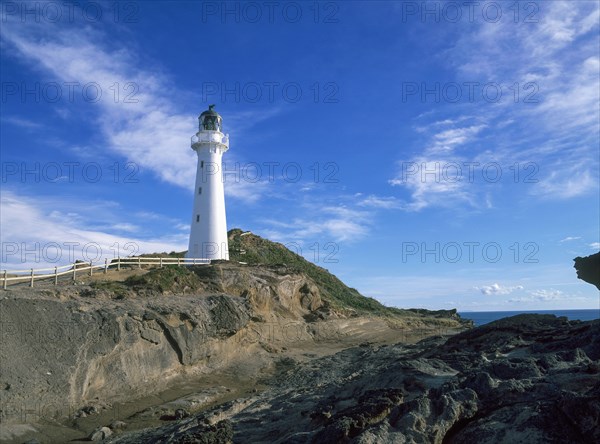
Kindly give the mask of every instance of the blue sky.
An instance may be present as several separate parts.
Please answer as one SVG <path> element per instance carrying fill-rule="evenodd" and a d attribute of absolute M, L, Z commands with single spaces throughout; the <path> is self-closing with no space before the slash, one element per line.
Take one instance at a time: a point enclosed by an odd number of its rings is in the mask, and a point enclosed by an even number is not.
<path fill-rule="evenodd" d="M 288 245 L 365 294 L 393 306 L 477 310 L 599 308 L 599 291 L 576 278 L 571 259 L 599 251 L 599 74 L 599 2 L 266 2 L 60 2 L 2 2 L 1 44 L 2 269 L 63 265 L 71 259 L 98 259 L 131 253 L 183 250 L 187 247 L 196 163 L 189 139 L 197 129 L 197 115 L 215 103 L 231 141 L 225 157 L 227 223 Z"/>

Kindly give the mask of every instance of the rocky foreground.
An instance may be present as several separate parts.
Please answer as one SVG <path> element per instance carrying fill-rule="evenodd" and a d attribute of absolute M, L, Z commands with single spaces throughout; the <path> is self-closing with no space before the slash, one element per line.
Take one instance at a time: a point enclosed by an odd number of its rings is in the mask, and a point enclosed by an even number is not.
<path fill-rule="evenodd" d="M 231 241 L 245 261 L 232 261 L 192 267 L 132 268 L 91 276 L 79 276 L 75 282 L 65 277 L 56 287 L 51 282 L 30 288 L 25 284 L 11 287 L 0 295 L 1 346 L 0 353 L 0 441 L 21 443 L 31 438 L 41 442 L 64 442 L 90 439 L 99 440 L 144 427 L 150 427 L 236 399 L 270 386 L 271 379 L 293 363 L 310 361 L 368 341 L 376 343 L 412 342 L 431 335 L 456 333 L 470 326 L 453 311 L 400 310 L 386 307 L 346 286 L 337 278 L 279 245 L 236 230 Z"/>
<path fill-rule="evenodd" d="M 600 321 L 582 322 L 541 315 L 520 315 L 475 328 L 452 310 L 404 310 L 386 307 L 342 283 L 339 279 L 279 245 L 237 229 L 229 233 L 232 261 L 192 267 L 133 268 L 39 286 L 16 285 L 0 295 L 0 442 L 57 443 L 86 441 L 128 443 L 576 443 L 600 442 Z M 579 270 L 587 262 L 575 262 Z"/>
<path fill-rule="evenodd" d="M 600 443 L 600 321 L 589 322 L 569 321 L 549 315 L 520 315 L 502 320 L 445 339 L 438 337 L 430 338 L 413 345 L 400 344 L 376 346 L 366 344 L 306 363 L 288 361 L 262 394 L 239 399 L 159 428 L 126 435 L 109 441 L 116 443 L 224 443 L 229 442 L 304 443 Z"/>

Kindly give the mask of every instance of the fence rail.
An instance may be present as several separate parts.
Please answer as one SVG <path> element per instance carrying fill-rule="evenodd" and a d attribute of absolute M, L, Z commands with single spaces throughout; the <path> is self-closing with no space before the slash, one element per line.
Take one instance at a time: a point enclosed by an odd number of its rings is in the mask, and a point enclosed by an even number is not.
<path fill-rule="evenodd" d="M 92 276 L 95 270 L 101 270 L 106 274 L 110 268 L 117 268 L 119 271 L 123 265 L 132 265 L 140 268 L 144 265 L 152 265 L 162 267 L 165 265 L 207 265 L 211 263 L 211 259 L 193 258 L 151 257 L 131 257 L 123 258 L 119 257 L 111 260 L 105 259 L 104 263 L 94 265 L 94 262 L 76 262 L 68 265 L 36 269 L 32 268 L 24 270 L 3 270 L 0 279 L 2 283 L 2 287 L 5 291 L 9 283 L 16 283 L 29 281 L 31 288 L 36 280 L 50 279 L 54 279 L 54 284 L 57 285 L 59 276 L 67 275 L 71 274 L 74 281 L 79 274 L 87 272 L 88 276 Z"/>

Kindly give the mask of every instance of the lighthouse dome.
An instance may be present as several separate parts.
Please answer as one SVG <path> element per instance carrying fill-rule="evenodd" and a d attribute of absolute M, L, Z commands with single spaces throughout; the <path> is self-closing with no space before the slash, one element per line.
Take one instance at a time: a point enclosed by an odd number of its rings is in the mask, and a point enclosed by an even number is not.
<path fill-rule="evenodd" d="M 214 109 L 215 105 L 209 105 L 209 109 L 201 113 L 199 117 L 199 131 L 222 131 L 222 118 Z"/>

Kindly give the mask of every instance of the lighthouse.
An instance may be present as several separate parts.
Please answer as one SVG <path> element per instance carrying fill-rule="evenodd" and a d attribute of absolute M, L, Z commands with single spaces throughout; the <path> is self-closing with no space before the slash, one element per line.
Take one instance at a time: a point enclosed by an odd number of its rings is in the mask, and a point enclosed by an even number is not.
<path fill-rule="evenodd" d="M 214 105 L 210 105 L 208 110 L 199 115 L 199 130 L 191 139 L 191 147 L 197 154 L 197 166 L 192 217 L 188 251 L 186 257 L 190 258 L 215 259 L 229 260 L 222 163 L 223 153 L 229 149 L 229 137 L 222 132 L 222 118 L 214 109 Z"/>

